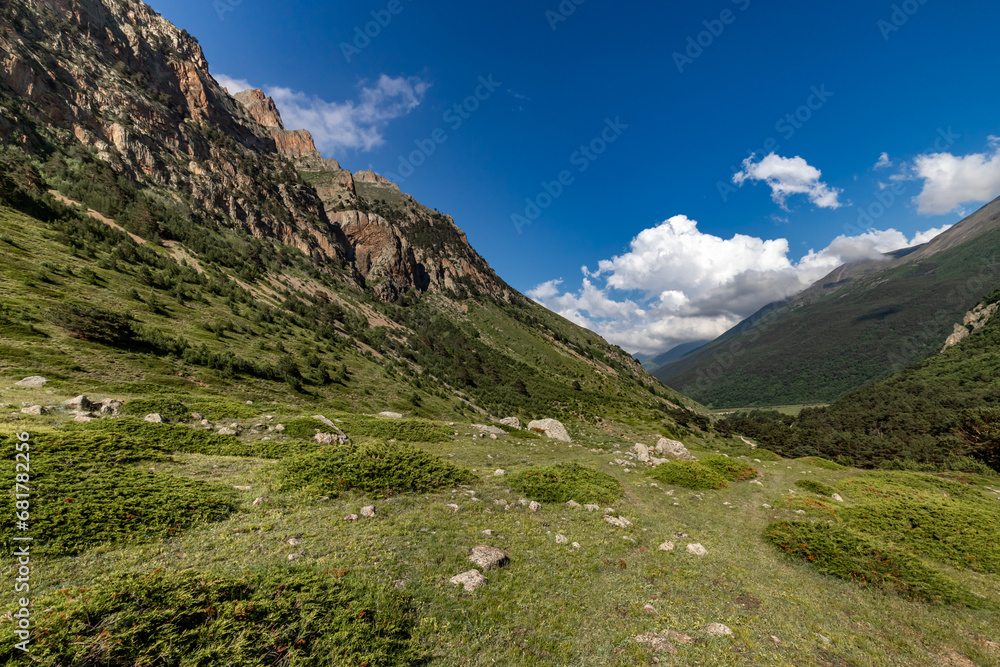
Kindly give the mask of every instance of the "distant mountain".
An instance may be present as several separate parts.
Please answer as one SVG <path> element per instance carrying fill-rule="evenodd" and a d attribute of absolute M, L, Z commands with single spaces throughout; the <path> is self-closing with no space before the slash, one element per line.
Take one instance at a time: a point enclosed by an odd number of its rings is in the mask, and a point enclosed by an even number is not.
<path fill-rule="evenodd" d="M 786 303 L 772 304 L 699 350 L 657 369 L 654 374 L 663 383 L 713 407 L 747 407 L 830 402 L 857 388 L 886 377 L 938 351 L 964 313 L 1000 284 L 1000 200 L 995 200 L 925 245 L 889 254 L 883 259 L 844 265 Z"/>
<path fill-rule="evenodd" d="M 544 309 L 507 285 L 475 250 L 452 219 L 420 204 L 389 181 L 369 171 L 352 172 L 318 152 L 308 131 L 285 129 L 278 107 L 259 90 L 227 92 L 213 78 L 198 42 L 144 4 L 130 0 L 10 0 L 0 8 L 0 252 L 6 285 L 20 285 L 0 301 L 4 353 L 0 358 L 0 374 L 44 374 L 76 388 L 111 383 L 122 393 L 164 392 L 178 383 L 269 396 L 309 396 L 349 410 L 395 410 L 431 417 L 461 413 L 521 417 L 626 413 L 661 423 L 691 401 L 657 384 L 624 350 Z"/>
<path fill-rule="evenodd" d="M 645 369 L 651 373 L 660 367 L 669 362 L 684 356 L 696 350 L 711 341 L 703 340 L 701 341 L 692 341 L 678 345 L 660 354 L 654 356 L 650 355 L 643 357 L 637 357 L 640 361 Z"/>

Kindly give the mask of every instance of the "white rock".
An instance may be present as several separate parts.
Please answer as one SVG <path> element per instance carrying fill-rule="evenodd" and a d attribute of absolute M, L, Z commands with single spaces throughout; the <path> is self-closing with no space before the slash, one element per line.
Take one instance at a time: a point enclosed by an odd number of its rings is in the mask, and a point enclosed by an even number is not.
<path fill-rule="evenodd" d="M 719 623 L 713 623 L 703 627 L 702 630 L 706 633 L 715 636 L 733 636 L 733 631 L 728 627 Z"/>
<path fill-rule="evenodd" d="M 294 537 L 287 540 L 287 544 L 291 546 L 296 546 L 302 543 L 301 539 L 295 538 Z"/>
<path fill-rule="evenodd" d="M 570 500 L 565 503 L 568 507 L 575 508 L 579 508 L 582 506 L 574 500 Z"/>
<path fill-rule="evenodd" d="M 321 415 L 313 415 L 312 418 L 332 428 L 337 429 L 335 423 L 331 420 Z"/>
<path fill-rule="evenodd" d="M 105 398 L 100 403 L 100 412 L 103 414 L 119 415 L 123 402 L 119 400 L 111 398 Z"/>
<path fill-rule="evenodd" d="M 259 506 L 263 504 L 266 500 L 266 497 L 258 497 L 252 502 L 253 506 Z"/>
<path fill-rule="evenodd" d="M 768 504 L 764 504 L 763 503 L 762 508 L 770 510 L 771 509 L 773 509 L 774 508 L 770 505 Z"/>
<path fill-rule="evenodd" d="M 505 565 L 509 559 L 509 554 L 505 551 L 496 547 L 484 545 L 479 545 L 472 548 L 469 555 L 468 560 L 483 570 L 488 570 Z"/>
<path fill-rule="evenodd" d="M 287 559 L 288 561 L 292 561 L 297 559 L 301 557 L 302 556 L 304 552 L 300 552 L 296 553 L 288 554 Z"/>
<path fill-rule="evenodd" d="M 63 407 L 69 410 L 76 410 L 87 411 L 93 406 L 93 404 L 86 395 L 80 395 L 63 402 Z"/>
<path fill-rule="evenodd" d="M 465 592 L 472 592 L 487 583 L 486 577 L 476 569 L 473 569 L 450 578 L 450 582 L 455 585 L 462 585 Z"/>
<path fill-rule="evenodd" d="M 570 545 L 575 549 L 580 549 L 581 547 L 581 546 L 578 542 L 574 542 Z"/>
<path fill-rule="evenodd" d="M 529 511 L 533 512 L 537 512 L 542 508 L 541 504 L 536 501 L 531 501 L 528 506 Z"/>
<path fill-rule="evenodd" d="M 377 415 L 384 418 L 399 419 L 403 418 L 403 415 L 397 412 L 387 411 L 383 411 Z"/>
<path fill-rule="evenodd" d="M 14 385 L 19 387 L 36 388 L 44 386 L 48 381 L 47 379 L 41 376 L 30 376 L 14 383 Z"/>
<path fill-rule="evenodd" d="M 555 540 L 557 544 L 564 544 L 568 542 L 568 538 L 561 534 L 557 534 L 555 537 Z"/>
<path fill-rule="evenodd" d="M 244 491 L 248 491 L 252 489 L 252 487 L 250 486 L 234 486 L 233 488 L 237 490 Z"/>
<path fill-rule="evenodd" d="M 658 546 L 658 550 L 665 551 L 674 551 L 675 545 L 670 541 L 666 541 Z"/>
<path fill-rule="evenodd" d="M 658 615 L 659 613 L 657 609 L 651 604 L 648 603 L 643 606 L 643 612 L 650 615 Z"/>
<path fill-rule="evenodd" d="M 500 476 L 504 476 L 507 472 L 503 469 L 496 469 L 494 473 L 493 474 L 498 477 Z"/>
<path fill-rule="evenodd" d="M 507 417 L 498 421 L 500 423 L 515 429 L 522 430 L 522 425 L 518 418 L 514 417 Z"/>
<path fill-rule="evenodd" d="M 237 432 L 233 429 L 228 427 L 221 427 L 217 433 L 221 435 L 236 435 Z"/>
<path fill-rule="evenodd" d="M 696 543 L 692 543 L 687 545 L 686 549 L 688 553 L 701 557 L 707 556 L 707 550 L 700 544 Z"/>
<path fill-rule="evenodd" d="M 640 443 L 636 443 L 633 449 L 634 449 L 636 457 L 640 462 L 646 463 L 650 463 L 650 453 L 649 448 L 645 445 Z"/>
<path fill-rule="evenodd" d="M 323 445 L 331 445 L 346 444 L 349 440 L 348 436 L 334 426 L 337 432 L 329 433 L 324 432 L 315 434 L 313 439 L 317 443 Z"/>
<path fill-rule="evenodd" d="M 648 632 L 636 636 L 632 640 L 636 643 L 642 644 L 650 647 L 654 653 L 660 653 L 664 652 L 671 653 L 677 653 L 676 647 L 670 642 L 668 638 L 661 634 L 653 632 Z"/>
<path fill-rule="evenodd" d="M 595 504 L 586 504 L 583 506 L 586 511 L 591 512 L 598 511 L 600 510 L 600 506 Z"/>
<path fill-rule="evenodd" d="M 474 424 L 473 423 L 472 427 L 484 433 L 496 435 L 506 435 L 506 431 L 498 427 L 490 425 Z"/>
<path fill-rule="evenodd" d="M 164 421 L 162 416 L 157 413 L 147 414 L 144 418 L 145 422 L 156 423 L 161 423 Z"/>
<path fill-rule="evenodd" d="M 544 419 L 528 422 L 527 430 L 539 431 L 551 438 L 566 442 L 572 442 L 572 441 L 564 425 L 557 420 L 553 419 Z"/>
<path fill-rule="evenodd" d="M 486 529 L 482 531 L 481 532 L 481 533 L 488 536 L 492 536 L 493 532 L 491 529 Z"/>
<path fill-rule="evenodd" d="M 629 520 L 620 516 L 618 517 L 608 514 L 603 517 L 604 521 L 614 526 L 621 528 L 626 528 L 632 525 Z"/>
<path fill-rule="evenodd" d="M 655 447 L 656 453 L 669 459 L 692 460 L 697 460 L 687 449 L 684 444 L 678 441 L 665 438 L 660 438 Z"/>
<path fill-rule="evenodd" d="M 344 521 L 351 522 L 357 521 L 359 517 L 355 514 L 349 514 L 344 517 Z"/>
<path fill-rule="evenodd" d="M 21 409 L 21 413 L 29 415 L 43 415 L 49 412 L 48 409 L 40 405 L 32 405 L 34 406 L 25 407 Z"/>
<path fill-rule="evenodd" d="M 283 424 L 279 423 L 273 429 L 277 432 L 282 432 L 285 430 L 285 426 Z"/>
<path fill-rule="evenodd" d="M 376 517 L 375 508 L 372 504 L 368 506 L 365 506 L 360 509 L 360 515 L 363 517 L 372 518 Z"/>
<path fill-rule="evenodd" d="M 459 505 L 452 503 L 448 504 L 444 507 L 451 510 L 454 512 L 458 512 L 462 509 Z"/>
<path fill-rule="evenodd" d="M 832 499 L 838 502 L 844 502 L 843 498 L 839 495 L 839 494 L 835 493 L 831 496 L 833 498 Z"/>

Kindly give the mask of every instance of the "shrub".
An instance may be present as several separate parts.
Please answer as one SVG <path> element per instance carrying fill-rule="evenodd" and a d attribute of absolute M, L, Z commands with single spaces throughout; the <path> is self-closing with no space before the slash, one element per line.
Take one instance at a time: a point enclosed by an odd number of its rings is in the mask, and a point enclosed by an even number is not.
<path fill-rule="evenodd" d="M 772 462 L 781 461 L 783 457 L 768 449 L 758 447 L 758 448 L 753 449 L 749 456 L 764 462 Z"/>
<path fill-rule="evenodd" d="M 348 415 L 342 417 L 341 428 L 349 435 L 353 437 L 362 436 L 383 440 L 392 439 L 411 442 L 431 442 L 449 439 L 450 431 L 442 426 L 433 422 L 419 419 L 386 419 L 363 415 Z"/>
<path fill-rule="evenodd" d="M 824 458 L 816 456 L 811 456 L 807 457 L 803 457 L 796 460 L 802 463 L 815 466 L 827 470 L 836 471 L 845 469 L 845 467 L 839 464 Z"/>
<path fill-rule="evenodd" d="M 344 576 L 323 576 L 301 569 L 280 569 L 228 579 L 194 572 L 133 574 L 104 579 L 91 588 L 65 590 L 38 601 L 34 635 L 45 639 L 31 643 L 32 657 L 41 664 L 150 665 L 154 664 L 229 665 L 374 665 L 398 667 L 425 663 L 412 635 L 417 616 L 409 599 L 397 591 L 361 584 L 349 573 Z M 0 624 L 0 660 L 14 662 L 14 623 Z"/>
<path fill-rule="evenodd" d="M 831 515 L 837 512 L 839 508 L 826 502 L 810 497 L 786 497 L 782 499 L 787 509 L 792 510 L 800 509 L 809 512 L 818 512 Z"/>
<path fill-rule="evenodd" d="M 717 471 L 704 465 L 698 461 L 676 460 L 656 466 L 650 475 L 661 482 L 668 484 L 696 490 L 703 490 L 725 488 L 728 484 L 727 480 Z"/>
<path fill-rule="evenodd" d="M 623 489 L 619 481 L 609 474 L 576 464 L 562 464 L 554 466 L 524 471 L 509 478 L 509 485 L 529 497 L 543 502 L 563 503 L 573 500 L 584 503 L 611 503 L 622 495 Z"/>
<path fill-rule="evenodd" d="M 143 416 L 153 413 L 160 414 L 166 421 L 183 421 L 189 418 L 191 411 L 187 406 L 178 401 L 167 399 L 134 399 L 125 403 L 122 407 L 123 414 L 137 416 Z"/>
<path fill-rule="evenodd" d="M 211 419 L 250 419 L 259 416 L 262 412 L 261 408 L 245 404 L 223 401 L 202 401 L 191 404 L 191 410 Z"/>
<path fill-rule="evenodd" d="M 980 501 L 984 497 L 976 488 L 935 476 L 908 472 L 879 472 L 868 473 L 858 477 L 852 477 L 841 479 L 838 485 L 854 497 L 883 499 L 912 497 L 917 496 L 929 499 L 942 497 L 946 494 L 952 497 L 973 501 Z"/>
<path fill-rule="evenodd" d="M 728 481 L 733 482 L 744 481 L 756 478 L 760 474 L 757 470 L 748 464 L 739 460 L 719 455 L 711 455 L 703 458 L 699 461 L 702 465 L 712 469 Z"/>
<path fill-rule="evenodd" d="M 809 492 L 824 496 L 831 496 L 837 492 L 835 488 L 820 482 L 814 480 L 800 479 L 795 482 L 795 486 L 805 489 Z"/>
<path fill-rule="evenodd" d="M 301 417 L 283 421 L 284 428 L 283 435 L 294 438 L 306 440 L 312 440 L 316 433 L 330 430 L 326 425 L 318 420 L 308 417 Z"/>
<path fill-rule="evenodd" d="M 162 460 L 162 454 L 154 447 L 145 447 L 118 435 L 91 433 L 70 437 L 57 433 L 35 433 L 35 442 L 40 445 L 32 449 L 32 489 L 31 524 L 46 539 L 38 544 L 39 551 L 49 556 L 73 555 L 99 544 L 121 544 L 175 536 L 192 526 L 225 518 L 237 509 L 235 492 L 229 488 L 134 468 L 127 465 L 138 460 Z M 7 438 L 1 448 L 9 467 L 13 467 L 14 438 Z M 14 536 L 13 525 L 5 522 L 0 529 L 4 541 Z"/>
<path fill-rule="evenodd" d="M 928 566 L 914 556 L 897 549 L 882 545 L 843 526 L 801 521 L 785 521 L 771 524 L 766 530 L 766 538 L 777 547 L 794 557 L 804 559 L 821 572 L 844 579 L 933 604 L 951 604 L 972 607 L 983 607 L 987 603 L 974 595 L 952 579 Z"/>
<path fill-rule="evenodd" d="M 401 443 L 388 444 L 384 443 L 352 444 L 324 448 L 285 460 L 279 472 L 279 488 L 284 489 L 307 489 L 319 495 L 334 496 L 340 491 L 357 490 L 376 498 L 382 498 L 407 492 L 426 492 L 461 483 L 470 483 L 476 479 L 470 471 L 409 445 Z"/>
<path fill-rule="evenodd" d="M 91 304 L 83 303 L 66 303 L 55 308 L 49 313 L 52 322 L 66 330 L 72 335 L 83 340 L 119 347 L 126 347 L 135 342 L 137 336 L 133 326 L 134 320 L 129 316 L 107 310 Z"/>
<path fill-rule="evenodd" d="M 851 526 L 887 543 L 893 543 L 917 554 L 981 573 L 1000 574 L 1000 510 L 951 497 L 926 498 L 925 497 L 886 499 L 860 506 L 845 508 L 840 514 L 841 518 Z"/>

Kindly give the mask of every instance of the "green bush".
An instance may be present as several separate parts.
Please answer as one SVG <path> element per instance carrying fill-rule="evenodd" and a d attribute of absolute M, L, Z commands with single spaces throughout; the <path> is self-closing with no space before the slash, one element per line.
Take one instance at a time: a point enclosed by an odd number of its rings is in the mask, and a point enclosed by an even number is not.
<path fill-rule="evenodd" d="M 185 405 L 177 400 L 165 399 L 134 399 L 126 402 L 122 407 L 122 414 L 134 416 L 143 416 L 153 413 L 159 413 L 165 420 L 173 422 L 188 420 L 192 411 Z"/>
<path fill-rule="evenodd" d="M 393 419 L 381 418 L 364 415 L 347 415 L 341 417 L 342 421 L 340 426 L 350 437 L 369 437 L 374 439 L 387 440 L 392 439 L 411 442 L 434 442 L 448 439 L 451 433 L 448 429 L 434 422 L 418 419 Z"/>
<path fill-rule="evenodd" d="M 839 486 L 854 497 L 880 499 L 920 497 L 930 499 L 948 496 L 971 501 L 981 501 L 984 497 L 976 488 L 936 476 L 909 472 L 887 472 L 879 471 L 865 474 L 861 476 L 845 478 L 838 482 Z"/>
<path fill-rule="evenodd" d="M 733 482 L 744 481 L 756 478 L 760 474 L 757 470 L 748 464 L 739 460 L 720 455 L 711 455 L 698 460 L 702 465 L 712 469 L 728 481 Z"/>
<path fill-rule="evenodd" d="M 837 471 L 846 469 L 844 466 L 824 458 L 816 456 L 809 456 L 796 459 L 799 462 L 818 467 L 826 470 Z"/>
<path fill-rule="evenodd" d="M 163 460 L 162 451 L 119 435 L 103 433 L 82 433 L 74 435 L 38 432 L 34 434 L 34 446 L 31 451 L 32 488 L 31 527 L 46 538 L 37 543 L 38 551 L 48 556 L 72 555 L 99 544 L 122 544 L 176 536 L 193 526 L 223 519 L 235 511 L 237 506 L 235 492 L 229 488 L 134 468 L 130 463 Z M 13 468 L 14 438 L 9 436 L 0 447 L 8 468 Z M 13 525 L 6 521 L 0 528 L 0 538 L 6 541 L 15 534 Z"/>
<path fill-rule="evenodd" d="M 758 447 L 758 448 L 753 449 L 749 456 L 758 459 L 763 462 L 775 462 L 783 460 L 781 456 L 768 449 Z"/>
<path fill-rule="evenodd" d="M 882 545 L 867 537 L 842 526 L 802 521 L 785 521 L 771 524 L 766 530 L 766 538 L 780 549 L 797 558 L 804 559 L 823 573 L 933 604 L 948 604 L 976 607 L 986 606 L 986 601 L 975 596 L 955 581 L 925 564 L 914 556 L 898 549 Z"/>
<path fill-rule="evenodd" d="M 284 428 L 283 435 L 294 438 L 306 440 L 312 440 L 317 432 L 327 432 L 331 430 L 322 422 L 309 417 L 300 417 L 283 421 Z"/>
<path fill-rule="evenodd" d="M 427 492 L 454 485 L 473 482 L 476 478 L 471 472 L 405 443 L 382 443 L 360 444 L 352 443 L 333 447 L 323 447 L 313 452 L 286 459 L 279 470 L 279 487 L 284 490 L 306 489 L 319 495 L 333 496 L 342 491 L 357 490 L 373 497 L 381 498 L 408 492 Z"/>
<path fill-rule="evenodd" d="M 424 664 L 424 655 L 411 636 L 418 616 L 408 598 L 396 591 L 355 582 L 354 576 L 322 576 L 307 570 L 282 568 L 235 578 L 224 578 L 195 572 L 132 574 L 101 580 L 91 588 L 60 591 L 37 601 L 31 654 L 36 663 L 51 665 L 269 665 L 374 665 L 396 667 Z M 0 624 L 0 663 L 9 664 L 15 661 L 14 623 Z"/>
<path fill-rule="evenodd" d="M 849 525 L 887 543 L 892 543 L 920 555 L 958 567 L 989 574 L 1000 574 L 1000 509 L 951 497 L 926 498 L 922 497 L 884 499 L 860 506 L 843 509 L 838 515 Z"/>
<path fill-rule="evenodd" d="M 823 483 L 814 480 L 800 479 L 795 482 L 795 486 L 805 489 L 810 492 L 820 495 L 829 497 L 838 492 L 836 489 Z"/>
<path fill-rule="evenodd" d="M 623 492 L 622 486 L 616 478 L 604 472 L 575 464 L 562 464 L 554 466 L 524 471 L 509 478 L 510 486 L 529 497 L 542 502 L 563 503 L 573 500 L 583 503 L 593 503 L 608 504 L 620 497 Z"/>
<path fill-rule="evenodd" d="M 50 313 L 50 318 L 53 323 L 68 331 L 73 336 L 84 340 L 119 347 L 128 347 L 136 341 L 137 335 L 133 325 L 134 321 L 132 317 L 104 309 L 89 303 L 67 303 L 54 308 Z"/>
<path fill-rule="evenodd" d="M 697 461 L 681 460 L 676 460 L 656 466 L 650 474 L 656 480 L 668 484 L 696 490 L 720 489 L 727 486 L 728 482 L 719 472 Z"/>
<path fill-rule="evenodd" d="M 191 411 L 201 414 L 206 418 L 211 419 L 251 419 L 262 414 L 262 408 L 244 404 L 225 401 L 202 401 L 191 404 Z"/>

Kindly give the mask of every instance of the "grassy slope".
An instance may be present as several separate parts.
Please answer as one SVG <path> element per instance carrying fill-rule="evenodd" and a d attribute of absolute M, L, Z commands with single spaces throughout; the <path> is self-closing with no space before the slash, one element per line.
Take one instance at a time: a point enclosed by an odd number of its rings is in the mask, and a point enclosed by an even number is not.
<path fill-rule="evenodd" d="M 996 645 L 986 643 L 1000 632 L 996 613 L 945 606 L 928 606 L 830 578 L 781 554 L 764 540 L 764 529 L 775 519 L 799 519 L 781 500 L 799 478 L 833 484 L 857 471 L 829 471 L 797 461 L 751 463 L 763 472 L 762 486 L 744 482 L 699 494 L 663 485 L 654 488 L 648 475 L 608 465 L 631 440 L 652 443 L 655 433 L 632 431 L 626 441 L 591 428 L 573 432 L 579 447 L 544 439 L 504 436 L 498 441 L 471 438 L 474 430 L 458 424 L 457 435 L 418 446 L 473 471 L 479 479 L 470 486 L 374 501 L 378 518 L 350 524 L 341 519 L 372 500 L 349 493 L 322 502 L 304 492 L 280 492 L 275 485 L 276 461 L 203 455 L 179 455 L 155 464 L 156 471 L 225 486 L 251 486 L 240 494 L 238 513 L 226 520 L 187 531 L 183 536 L 125 547 L 97 547 L 74 558 L 41 559 L 33 565 L 38 594 L 91 584 L 104 574 L 193 571 L 235 578 L 264 566 L 280 581 L 281 571 L 292 571 L 286 555 L 303 551 L 293 565 L 364 586 L 386 586 L 401 578 L 420 615 L 416 635 L 438 665 L 648 665 L 651 653 L 628 640 L 639 633 L 668 628 L 693 635 L 696 641 L 680 648 L 675 664 L 727 665 L 754 662 L 781 665 L 940 665 L 943 655 L 961 654 L 981 665 L 1000 664 Z M 518 499 L 492 471 L 500 466 L 512 474 L 539 466 L 576 462 L 611 473 L 624 486 L 624 495 L 612 507 L 635 524 L 627 532 L 601 521 L 601 515 L 553 504 L 534 514 L 519 506 L 505 511 L 493 501 Z M 462 594 L 447 580 L 472 566 L 464 557 L 475 544 L 492 544 L 510 551 L 511 565 L 487 574 L 490 583 L 474 595 Z M 1000 579 L 963 570 L 948 573 L 962 584 L 1000 603 Z M 66 418 L 8 418 L 4 431 L 36 430 Z M 735 631 L 735 639 L 711 639 L 698 629 L 710 622 L 723 622 Z M 685 545 L 696 542 L 704 545 L 710 555 L 702 559 L 686 554 Z M 668 538 L 678 546 L 672 553 L 655 547 Z M 556 533 L 582 546 L 555 543 Z M 651 617 L 641 610 L 649 602 L 659 611 Z M 993 491 L 980 500 L 996 508 Z M 444 505 L 455 502 L 463 508 L 455 514 Z M 268 500 L 258 507 L 251 502 L 260 495 Z M 267 407 L 282 420 L 281 406 Z M 302 541 L 293 548 L 286 543 L 292 537 Z"/>
<path fill-rule="evenodd" d="M 840 291 L 828 294 L 810 303 L 784 308 L 742 332 L 728 334 L 690 355 L 656 370 L 654 375 L 668 385 L 714 408 L 764 406 L 829 402 L 861 386 L 883 378 L 935 352 L 965 312 L 1000 281 L 1000 228 L 927 259 L 861 279 Z"/>

